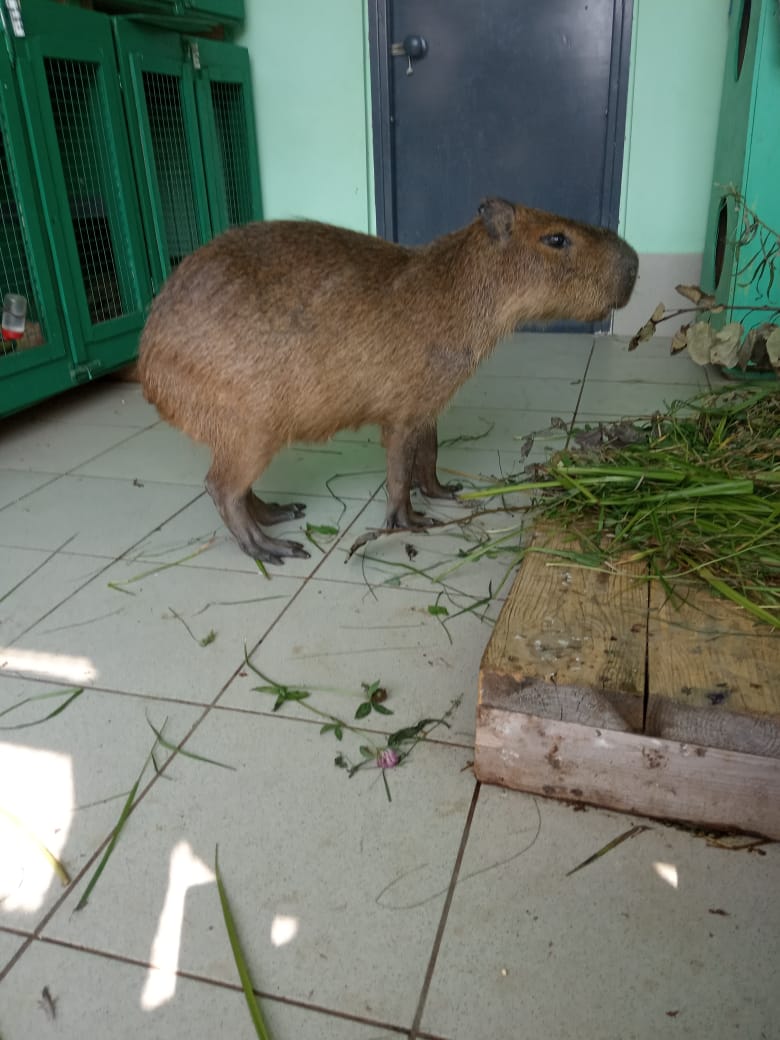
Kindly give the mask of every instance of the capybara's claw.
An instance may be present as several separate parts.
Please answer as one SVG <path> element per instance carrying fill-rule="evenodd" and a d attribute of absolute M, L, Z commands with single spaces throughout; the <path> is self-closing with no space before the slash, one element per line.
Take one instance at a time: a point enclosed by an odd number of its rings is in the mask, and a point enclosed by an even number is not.
<path fill-rule="evenodd" d="M 439 499 L 455 499 L 458 492 L 462 490 L 463 486 L 460 482 L 449 482 L 443 485 L 437 481 L 436 486 L 420 486 L 420 492 L 428 498 Z"/>
<path fill-rule="evenodd" d="M 255 559 L 267 563 L 283 565 L 286 557 L 304 558 L 309 558 L 311 554 L 299 543 L 287 540 L 275 539 L 264 536 L 261 543 L 250 550 L 244 550 Z"/>
<path fill-rule="evenodd" d="M 387 511 L 385 519 L 385 528 L 389 530 L 398 528 L 402 529 L 423 531 L 430 527 L 439 526 L 442 522 L 435 518 L 409 508 L 400 508 Z"/>
<path fill-rule="evenodd" d="M 284 543 L 274 540 L 275 545 L 283 545 L 286 547 L 280 551 L 264 548 L 255 550 L 250 554 L 255 560 L 280 566 L 284 565 L 285 559 L 290 557 L 303 558 L 309 558 L 311 554 L 302 547 L 299 543 L 289 542 Z M 290 549 L 285 546 L 290 546 L 295 547 Z"/>
<path fill-rule="evenodd" d="M 247 496 L 247 507 L 256 523 L 263 526 L 271 526 L 286 521 L 300 518 L 304 515 L 306 508 L 305 503 L 268 503 L 259 498 L 250 491 Z"/>

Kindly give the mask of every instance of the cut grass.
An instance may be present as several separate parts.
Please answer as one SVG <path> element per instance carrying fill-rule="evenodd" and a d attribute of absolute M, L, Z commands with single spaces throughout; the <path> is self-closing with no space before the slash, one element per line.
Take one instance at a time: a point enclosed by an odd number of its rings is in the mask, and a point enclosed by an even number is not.
<path fill-rule="evenodd" d="M 579 434 L 585 448 L 568 448 L 556 454 L 546 465 L 534 467 L 531 480 L 511 481 L 460 496 L 468 500 L 519 492 L 534 492 L 534 516 L 573 534 L 581 547 L 560 553 L 571 562 L 590 567 L 616 567 L 620 556 L 646 560 L 650 577 L 659 580 L 672 594 L 677 583 L 697 578 L 719 595 L 732 600 L 758 620 L 780 629 L 780 391 L 773 387 L 734 390 L 730 388 L 673 405 L 669 413 L 598 428 L 595 440 L 591 429 Z"/>

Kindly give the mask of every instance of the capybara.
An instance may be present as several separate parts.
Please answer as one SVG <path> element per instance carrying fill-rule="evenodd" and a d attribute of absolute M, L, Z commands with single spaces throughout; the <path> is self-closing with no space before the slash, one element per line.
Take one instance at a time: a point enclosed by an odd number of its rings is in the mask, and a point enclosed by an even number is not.
<path fill-rule="evenodd" d="M 352 231 L 308 221 L 266 221 L 228 230 L 183 260 L 167 281 L 152 306 L 140 343 L 139 372 L 145 395 L 164 419 L 210 447 L 213 459 L 205 484 L 224 522 L 246 554 L 278 564 L 287 556 L 309 555 L 299 543 L 268 537 L 262 527 L 303 514 L 304 506 L 264 503 L 251 488 L 279 449 L 294 441 L 322 441 L 343 429 L 378 423 L 387 455 L 387 527 L 421 528 L 433 522 L 411 507 L 411 487 L 432 498 L 452 497 L 459 486 L 440 484 L 436 470 L 436 417 L 485 356 L 519 323 L 566 319 L 598 321 L 628 301 L 638 269 L 634 249 L 612 232 L 491 197 L 482 203 L 472 223 L 423 247 L 410 248 Z"/>

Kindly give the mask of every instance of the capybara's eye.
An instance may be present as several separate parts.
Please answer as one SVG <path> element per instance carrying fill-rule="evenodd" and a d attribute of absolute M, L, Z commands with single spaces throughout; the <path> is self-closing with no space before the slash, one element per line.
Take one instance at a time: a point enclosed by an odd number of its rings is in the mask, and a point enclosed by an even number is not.
<path fill-rule="evenodd" d="M 561 249 L 571 245 L 571 241 L 565 233 L 561 232 L 551 234 L 542 236 L 540 241 L 554 249 Z"/>

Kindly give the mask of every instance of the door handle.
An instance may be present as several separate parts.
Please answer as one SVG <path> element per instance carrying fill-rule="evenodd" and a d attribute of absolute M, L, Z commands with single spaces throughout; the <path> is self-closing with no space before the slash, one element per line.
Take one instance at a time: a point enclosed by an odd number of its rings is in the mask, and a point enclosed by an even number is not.
<path fill-rule="evenodd" d="M 415 34 L 411 34 L 406 36 L 402 42 L 391 44 L 390 52 L 393 57 L 408 57 L 409 59 L 420 60 L 426 56 L 428 51 L 428 43 L 425 37 Z"/>
<path fill-rule="evenodd" d="M 426 55 L 428 51 L 428 42 L 423 36 L 411 34 L 406 36 L 402 42 L 391 44 L 390 52 L 392 57 L 407 57 L 408 62 L 408 66 L 406 70 L 406 75 L 410 77 L 413 73 L 412 59 L 419 60 L 423 59 Z"/>

